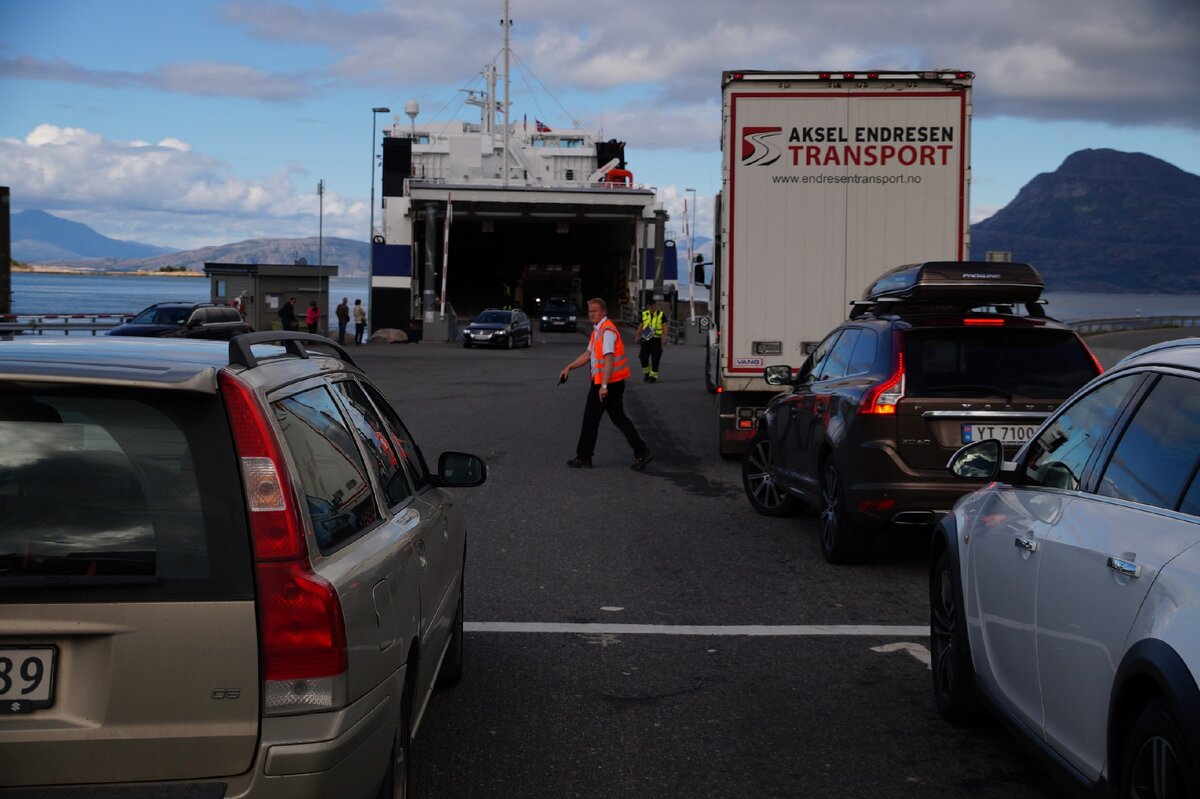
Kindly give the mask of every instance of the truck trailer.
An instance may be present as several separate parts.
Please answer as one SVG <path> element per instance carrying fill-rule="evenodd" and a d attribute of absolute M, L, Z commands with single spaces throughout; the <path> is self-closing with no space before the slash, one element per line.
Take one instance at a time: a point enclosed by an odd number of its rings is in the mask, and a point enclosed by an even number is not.
<path fill-rule="evenodd" d="M 736 70 L 723 72 L 722 187 L 718 200 L 706 384 L 717 392 L 720 455 L 740 457 L 770 396 L 779 391 L 763 380 L 764 367 L 803 361 L 829 331 L 846 319 L 851 305 L 878 275 L 904 263 L 964 260 L 969 250 L 970 121 L 973 73 L 960 70 L 800 72 Z"/>

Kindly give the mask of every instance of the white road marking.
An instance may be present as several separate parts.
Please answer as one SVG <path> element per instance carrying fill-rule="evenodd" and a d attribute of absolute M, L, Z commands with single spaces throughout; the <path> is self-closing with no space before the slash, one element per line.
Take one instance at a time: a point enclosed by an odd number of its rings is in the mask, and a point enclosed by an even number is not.
<path fill-rule="evenodd" d="M 611 635 L 756 636 L 863 636 L 886 637 L 928 637 L 928 626 L 850 625 L 755 625 L 733 626 L 627 624 L 593 623 L 531 623 L 509 622 L 464 622 L 464 630 L 468 632 L 499 633 Z"/>
<path fill-rule="evenodd" d="M 876 647 L 872 647 L 872 651 L 883 653 L 888 653 L 898 651 L 905 651 L 919 661 L 924 664 L 927 668 L 931 668 L 931 655 L 929 649 L 920 644 L 909 642 L 896 642 Z"/>

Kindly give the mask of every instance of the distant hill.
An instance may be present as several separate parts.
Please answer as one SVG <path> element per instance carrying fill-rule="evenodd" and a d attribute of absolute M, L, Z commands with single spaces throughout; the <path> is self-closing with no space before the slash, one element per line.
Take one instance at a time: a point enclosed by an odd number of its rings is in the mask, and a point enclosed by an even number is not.
<path fill-rule="evenodd" d="M 369 254 L 367 243 L 342 238 L 326 237 L 321 242 L 315 237 L 296 239 L 253 239 L 240 242 L 142 257 L 129 258 L 107 257 L 78 260 L 73 258 L 37 257 L 23 257 L 17 253 L 14 242 L 14 258 L 34 264 L 100 271 L 157 271 L 165 267 L 184 267 L 193 271 L 202 271 L 205 263 L 257 263 L 290 264 L 303 257 L 309 264 L 317 264 L 319 251 L 325 263 L 339 266 L 339 275 L 344 277 L 365 276 L 369 273 Z"/>
<path fill-rule="evenodd" d="M 1041 272 L 1050 291 L 1186 293 L 1200 292 L 1200 177 L 1149 155 L 1102 149 L 1073 152 L 1055 172 L 1040 174 L 1023 187 L 1014 200 L 992 217 L 971 227 L 971 258 L 983 259 L 987 251 L 1011 251 L 1013 260 L 1030 262 Z"/>
<path fill-rule="evenodd" d="M 12 257 L 20 261 L 41 262 L 52 260 L 71 260 L 93 258 L 131 259 L 148 257 L 173 252 L 168 248 L 109 238 L 98 233 L 87 225 L 60 218 L 39 210 L 29 210 L 11 215 Z"/>

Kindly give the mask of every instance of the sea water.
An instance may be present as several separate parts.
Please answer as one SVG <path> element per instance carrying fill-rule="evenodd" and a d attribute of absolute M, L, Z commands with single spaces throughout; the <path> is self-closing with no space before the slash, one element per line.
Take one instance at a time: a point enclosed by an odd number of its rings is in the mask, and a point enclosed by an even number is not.
<path fill-rule="evenodd" d="M 12 276 L 12 314 L 37 314 L 106 313 L 131 315 L 154 303 L 172 301 L 205 302 L 210 300 L 210 282 L 209 278 L 153 276 L 65 274 L 16 272 Z M 1200 295 L 1085 293 L 1048 292 L 1044 295 L 1047 315 L 1069 322 L 1091 319 L 1149 316 L 1200 315 Z M 328 318 L 332 318 L 337 304 L 346 296 L 352 306 L 357 298 L 369 307 L 369 279 L 364 277 L 338 277 L 330 279 Z M 686 312 L 688 288 L 685 283 L 680 289 L 681 314 Z M 707 299 L 707 291 L 697 285 L 696 299 Z"/>
<path fill-rule="evenodd" d="M 70 314 L 97 314 L 132 315 L 152 304 L 164 302 L 210 302 L 211 280 L 206 277 L 196 277 L 140 275 L 101 275 L 13 272 L 12 277 L 12 313 L 27 315 Z M 365 278 L 338 277 L 330 279 L 328 318 L 333 318 L 335 308 L 345 296 L 352 307 L 356 298 L 369 305 L 369 280 Z"/>

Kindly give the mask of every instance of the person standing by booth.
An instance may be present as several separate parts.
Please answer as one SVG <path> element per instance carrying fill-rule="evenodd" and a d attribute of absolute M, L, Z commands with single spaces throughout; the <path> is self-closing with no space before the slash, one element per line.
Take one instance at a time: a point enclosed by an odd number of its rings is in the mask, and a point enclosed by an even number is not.
<path fill-rule="evenodd" d="M 283 330 L 288 331 L 293 331 L 298 329 L 298 323 L 296 318 L 295 305 L 296 301 L 294 297 L 282 304 L 278 313 Z"/>
<path fill-rule="evenodd" d="M 345 335 L 350 317 L 348 298 L 344 297 L 335 310 L 338 326 L 338 341 L 339 345 L 345 345 Z"/>
<path fill-rule="evenodd" d="M 366 313 L 361 299 L 356 299 L 353 310 L 355 326 L 355 344 L 360 345 L 364 343 L 363 341 L 366 328 Z"/>
<path fill-rule="evenodd" d="M 642 313 L 638 334 L 640 345 L 639 360 L 641 364 L 645 382 L 655 383 L 659 376 L 659 369 L 664 343 L 664 313 L 657 308 L 657 301 L 651 297 L 646 308 Z"/>
<path fill-rule="evenodd" d="M 315 300 L 312 300 L 306 310 L 306 323 L 308 332 L 314 334 L 318 332 L 320 317 L 320 310 Z"/>

